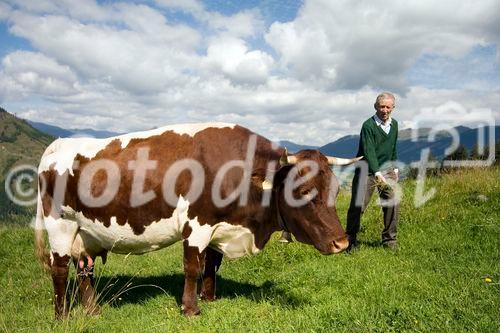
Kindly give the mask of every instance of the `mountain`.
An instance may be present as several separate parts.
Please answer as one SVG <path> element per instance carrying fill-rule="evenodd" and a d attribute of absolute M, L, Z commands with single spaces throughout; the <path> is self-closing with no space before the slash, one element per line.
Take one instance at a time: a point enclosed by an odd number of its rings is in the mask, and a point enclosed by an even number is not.
<path fill-rule="evenodd" d="M 341 138 L 333 142 L 327 144 L 323 146 L 319 147 L 319 149 L 323 154 L 331 156 L 344 157 L 348 158 L 353 157 L 356 155 L 358 149 L 359 135 L 349 135 Z"/>
<path fill-rule="evenodd" d="M 399 131 L 398 136 L 398 152 L 399 158 L 402 162 L 407 163 L 414 161 L 418 161 L 422 150 L 429 147 L 433 156 L 438 159 L 444 158 L 444 151 L 451 145 L 452 139 L 449 133 L 445 132 L 439 132 L 432 143 L 428 141 L 428 137 L 431 132 L 432 128 L 421 128 L 417 130 L 411 129 L 404 129 Z M 352 157 L 356 155 L 358 149 L 359 135 L 347 135 L 335 141 L 320 147 L 300 144 L 285 140 L 279 141 L 279 144 L 287 149 L 289 153 L 294 153 L 300 150 L 307 149 L 318 149 L 326 155 L 345 157 Z M 30 125 L 35 129 L 48 134 L 54 137 L 65 137 L 86 136 L 99 138 L 103 138 L 121 134 L 115 132 L 90 129 L 64 129 L 59 127 L 38 122 L 28 121 L 24 121 L 25 125 Z M 478 140 L 478 130 L 463 126 L 459 126 L 454 128 L 459 135 L 460 142 L 470 151 Z M 500 138 L 499 130 L 500 126 L 495 126 L 495 137 Z M 412 136 L 417 136 L 414 141 Z"/>
<path fill-rule="evenodd" d="M 408 163 L 420 160 L 421 151 L 426 148 L 430 148 L 432 155 L 438 159 L 444 158 L 444 151 L 452 144 L 452 138 L 447 132 L 442 132 L 438 134 L 433 142 L 429 142 L 428 137 L 431 129 L 418 129 L 417 139 L 414 142 L 411 137 L 412 129 L 406 129 L 399 131 L 397 147 L 399 159 L 404 163 Z M 359 135 L 350 135 L 318 148 L 325 155 L 344 157 L 352 157 L 357 154 L 359 139 Z M 479 128 L 474 129 L 462 126 L 459 126 L 455 128 L 459 136 L 459 143 L 463 145 L 470 151 L 478 141 Z M 496 140 L 500 140 L 500 126 L 494 126 Z M 484 137 L 488 139 L 489 131 L 489 126 L 484 130 Z"/>
<path fill-rule="evenodd" d="M 96 130 L 88 128 L 78 129 L 80 128 L 70 129 L 64 129 L 56 126 L 50 125 L 44 123 L 31 121 L 26 121 L 33 127 L 38 130 L 53 136 L 62 138 L 67 137 L 84 137 L 105 138 L 115 136 L 121 134 L 121 133 L 103 130 Z"/>
<path fill-rule="evenodd" d="M 318 149 L 318 147 L 316 146 L 303 145 L 297 144 L 293 142 L 285 140 L 283 140 L 278 142 L 280 146 L 285 147 L 289 153 L 294 153 L 301 150 L 308 149 Z"/>
<path fill-rule="evenodd" d="M 70 131 L 56 126 L 50 125 L 44 123 L 27 120 L 28 124 L 29 124 L 34 128 L 40 131 L 48 134 L 54 137 L 69 137 L 73 135 L 73 132 Z"/>
<path fill-rule="evenodd" d="M 25 163 L 36 162 L 42 154 L 44 150 L 55 138 L 50 135 L 33 128 L 29 123 L 24 120 L 20 119 L 0 108 L 0 149 L 2 153 L 0 156 L 0 161 L 1 169 L 0 180 L 3 180 L 7 169 L 16 164 L 21 162 Z"/>
<path fill-rule="evenodd" d="M 403 140 L 410 139 L 414 136 L 420 139 L 427 139 L 432 130 L 432 128 L 416 128 L 418 129 L 406 128 L 408 129 L 403 129 L 398 132 L 398 140 Z M 455 129 L 458 133 L 461 133 L 470 130 L 471 128 L 463 126 L 459 126 L 455 127 Z M 445 132 L 440 132 L 436 134 L 436 138 L 441 138 L 449 136 L 449 134 Z"/>
<path fill-rule="evenodd" d="M 29 123 L 24 120 L 20 119 L 0 108 L 0 207 L 0 220 L 9 215 L 27 214 L 32 213 L 33 208 L 27 208 L 14 204 L 8 197 L 5 191 L 5 180 L 11 170 L 17 166 L 31 166 L 36 169 L 40 158 L 46 148 L 55 138 L 32 127 Z M 30 172 L 30 175 L 36 179 L 36 175 Z M 21 183 L 21 187 L 27 186 L 26 183 Z"/>

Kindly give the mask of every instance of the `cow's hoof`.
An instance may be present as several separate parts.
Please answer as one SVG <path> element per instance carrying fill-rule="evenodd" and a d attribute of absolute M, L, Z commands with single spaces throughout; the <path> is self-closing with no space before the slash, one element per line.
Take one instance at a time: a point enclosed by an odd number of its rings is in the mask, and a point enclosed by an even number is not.
<path fill-rule="evenodd" d="M 190 317 L 191 316 L 195 316 L 200 314 L 200 309 L 197 307 L 193 307 L 195 308 L 183 308 L 182 311 L 183 315 Z"/>

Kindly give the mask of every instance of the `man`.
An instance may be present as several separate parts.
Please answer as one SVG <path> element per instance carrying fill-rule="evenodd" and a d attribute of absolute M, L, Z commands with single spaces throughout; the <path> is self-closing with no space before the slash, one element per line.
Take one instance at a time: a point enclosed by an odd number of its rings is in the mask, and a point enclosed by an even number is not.
<path fill-rule="evenodd" d="M 389 163 L 397 160 L 396 146 L 398 133 L 398 124 L 395 119 L 391 118 L 391 114 L 395 106 L 395 98 L 393 94 L 385 92 L 377 96 L 374 106 L 377 113 L 363 123 L 361 131 L 357 156 L 364 156 L 360 162 L 368 164 L 368 170 L 361 168 L 357 168 L 353 179 L 351 200 L 347 218 L 347 232 L 350 244 L 348 250 L 352 249 L 357 243 L 357 233 L 359 232 L 361 216 L 369 203 L 374 190 L 376 187 L 382 200 L 382 207 L 384 218 L 384 228 L 382 234 L 382 245 L 392 249 L 397 250 L 397 242 L 396 238 L 399 210 L 399 206 L 392 189 L 387 183 L 387 178 L 398 181 L 398 169 L 386 168 Z"/>

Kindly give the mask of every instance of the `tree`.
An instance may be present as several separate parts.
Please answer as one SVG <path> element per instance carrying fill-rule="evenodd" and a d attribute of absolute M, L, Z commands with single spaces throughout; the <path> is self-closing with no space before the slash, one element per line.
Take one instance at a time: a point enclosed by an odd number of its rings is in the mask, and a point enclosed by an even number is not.
<path fill-rule="evenodd" d="M 463 144 L 460 144 L 455 151 L 454 151 L 449 155 L 448 155 L 443 159 L 448 160 L 459 161 L 468 159 L 468 152 L 466 148 Z"/>
<path fill-rule="evenodd" d="M 489 154 L 489 146 L 485 145 L 482 152 L 479 151 L 479 147 L 477 143 L 473 146 L 473 147 L 470 153 L 469 158 L 469 159 L 474 160 L 485 160 L 488 158 Z"/>
<path fill-rule="evenodd" d="M 489 145 L 485 145 L 483 151 L 484 152 L 479 152 L 479 148 L 477 144 L 472 148 L 470 155 L 470 159 L 475 160 L 487 160 L 489 157 L 490 152 L 490 148 Z M 494 150 L 495 152 L 493 165 L 499 165 L 500 163 L 500 156 L 499 158 L 500 150 L 500 141 L 495 142 L 495 148 Z"/>
<path fill-rule="evenodd" d="M 500 141 L 497 141 L 495 145 L 495 160 L 494 165 L 500 165 Z"/>
<path fill-rule="evenodd" d="M 404 178 L 412 179 L 416 179 L 418 175 L 419 169 L 418 167 L 413 167 L 410 165 L 406 168 L 405 173 L 406 177 Z M 426 176 L 439 176 L 440 174 L 440 169 L 439 164 L 438 162 L 438 166 L 434 167 L 435 168 L 428 167 L 426 171 Z M 427 165 L 428 163 L 428 165 L 438 161 L 434 156 L 430 150 L 429 153 Z"/>
<path fill-rule="evenodd" d="M 466 148 L 463 144 L 460 144 L 452 153 L 444 157 L 442 166 L 441 167 L 441 172 L 446 173 L 454 171 L 452 170 L 456 170 L 461 167 L 457 166 L 453 167 L 445 164 L 444 162 L 447 161 L 463 161 L 468 159 L 468 152 Z"/>

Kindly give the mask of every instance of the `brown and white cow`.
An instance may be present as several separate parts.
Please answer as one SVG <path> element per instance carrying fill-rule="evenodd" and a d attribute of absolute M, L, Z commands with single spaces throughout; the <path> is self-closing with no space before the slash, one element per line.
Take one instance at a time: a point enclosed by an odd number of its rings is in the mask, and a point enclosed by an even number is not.
<path fill-rule="evenodd" d="M 339 253 L 349 245 L 333 204 L 339 185 L 329 166 L 336 159 L 326 157 L 316 150 L 305 150 L 287 157 L 286 150 L 240 126 L 222 123 L 208 123 L 171 126 L 104 139 L 78 138 L 58 139 L 49 146 L 43 156 L 39 168 L 39 189 L 36 225 L 36 249 L 38 256 L 50 267 L 54 286 L 56 319 L 67 315 L 65 292 L 70 260 L 75 264 L 82 302 L 91 313 L 96 310 L 96 298 L 93 287 L 93 265 L 97 256 L 105 257 L 108 251 L 124 254 L 139 254 L 160 249 L 183 240 L 185 281 L 181 310 L 187 315 L 198 314 L 197 297 L 197 278 L 202 277 L 201 298 L 210 301 L 215 299 L 215 274 L 220 266 L 223 255 L 234 258 L 259 252 L 269 240 L 272 233 L 281 230 L 288 230 L 301 242 L 312 245 L 324 254 Z M 46 252 L 43 242 L 43 224 L 48 232 L 51 253 Z M 342 160 L 339 164 L 347 164 L 355 160 Z"/>

